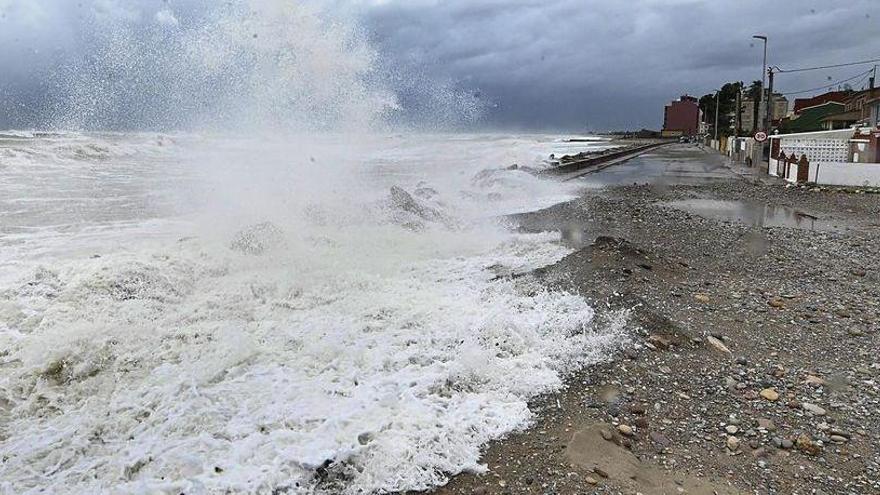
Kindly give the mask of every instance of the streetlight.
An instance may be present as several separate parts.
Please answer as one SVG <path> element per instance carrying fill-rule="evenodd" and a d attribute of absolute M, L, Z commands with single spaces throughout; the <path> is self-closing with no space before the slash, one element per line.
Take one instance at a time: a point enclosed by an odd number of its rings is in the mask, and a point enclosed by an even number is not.
<path fill-rule="evenodd" d="M 720 95 L 721 90 L 716 90 L 715 118 L 714 133 L 714 139 L 720 151 L 720 143 L 718 143 L 718 131 L 719 117 Z"/>
<path fill-rule="evenodd" d="M 756 103 L 758 107 L 758 114 L 761 115 L 760 109 L 760 105 L 764 99 L 763 95 L 765 90 L 766 85 L 767 63 L 767 49 L 768 37 L 765 35 L 753 35 L 752 39 L 758 39 L 763 41 L 764 45 L 763 59 L 762 76 L 762 81 L 761 92 L 759 93 L 758 100 Z M 768 122 L 763 122 L 763 130 L 766 130 L 768 126 Z M 757 122 L 755 122 L 756 126 L 757 128 Z"/>

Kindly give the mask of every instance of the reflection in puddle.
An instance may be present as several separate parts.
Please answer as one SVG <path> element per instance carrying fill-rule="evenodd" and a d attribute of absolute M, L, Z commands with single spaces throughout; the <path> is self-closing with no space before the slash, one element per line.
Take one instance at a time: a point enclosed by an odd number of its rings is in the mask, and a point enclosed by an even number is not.
<path fill-rule="evenodd" d="M 692 199 L 669 202 L 665 204 L 672 207 L 708 218 L 742 223 L 753 226 L 762 227 L 785 227 L 809 230 L 841 230 L 842 226 L 789 207 L 766 204 L 754 201 L 736 201 L 705 199 Z"/>

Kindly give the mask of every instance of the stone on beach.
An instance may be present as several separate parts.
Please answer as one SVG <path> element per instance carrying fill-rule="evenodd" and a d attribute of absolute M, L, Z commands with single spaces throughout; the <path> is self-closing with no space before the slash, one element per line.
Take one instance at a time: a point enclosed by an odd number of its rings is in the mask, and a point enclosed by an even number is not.
<path fill-rule="evenodd" d="M 732 352 L 721 340 L 717 338 L 709 335 L 706 339 L 708 343 L 712 346 L 713 349 L 720 353 L 724 354 L 728 356 L 732 356 Z"/>
<path fill-rule="evenodd" d="M 779 393 L 775 389 L 771 388 L 766 388 L 760 391 L 760 396 L 769 401 L 774 402 L 779 399 Z"/>

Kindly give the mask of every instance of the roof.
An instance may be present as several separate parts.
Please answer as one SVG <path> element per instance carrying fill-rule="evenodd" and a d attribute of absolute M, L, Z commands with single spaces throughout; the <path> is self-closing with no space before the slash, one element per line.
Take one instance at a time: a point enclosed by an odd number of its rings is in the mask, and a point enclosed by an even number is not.
<path fill-rule="evenodd" d="M 833 91 L 835 92 L 830 92 L 810 98 L 797 98 L 794 102 L 793 112 L 797 114 L 804 110 L 830 102 L 845 103 L 850 96 L 850 92 L 842 91 Z"/>
<path fill-rule="evenodd" d="M 827 122 L 831 121 L 836 122 L 854 122 L 859 121 L 862 117 L 861 111 L 852 111 L 848 112 L 840 113 L 829 115 L 821 119 L 821 122 Z"/>
<path fill-rule="evenodd" d="M 841 113 L 846 108 L 843 103 L 829 101 L 821 105 L 804 109 L 797 118 L 782 122 L 780 126 L 780 130 L 785 133 L 797 133 L 802 132 L 817 131 L 822 129 L 822 123 L 823 119 L 829 116 Z"/>
<path fill-rule="evenodd" d="M 828 130 L 815 131 L 790 134 L 774 134 L 769 136 L 769 139 L 785 139 L 800 138 L 808 136 L 816 137 L 821 136 L 834 136 L 835 138 L 839 138 L 838 134 L 847 139 L 850 139 L 855 133 L 857 129 L 851 128 L 846 129 Z"/>

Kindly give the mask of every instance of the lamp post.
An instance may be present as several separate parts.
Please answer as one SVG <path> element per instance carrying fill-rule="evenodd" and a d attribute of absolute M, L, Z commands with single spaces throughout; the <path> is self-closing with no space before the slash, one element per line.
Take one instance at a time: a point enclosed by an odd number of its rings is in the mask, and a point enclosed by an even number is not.
<path fill-rule="evenodd" d="M 720 90 L 716 90 L 715 120 L 714 131 L 714 139 L 716 142 L 716 146 L 720 148 L 720 144 L 716 141 L 718 141 L 718 132 L 720 97 Z"/>
<path fill-rule="evenodd" d="M 758 107 L 758 115 L 761 116 L 760 105 L 764 99 L 763 95 L 766 87 L 767 65 L 767 49 L 768 37 L 765 35 L 753 35 L 752 39 L 758 39 L 763 41 L 764 46 L 763 53 L 762 82 L 761 91 L 758 97 L 756 104 Z M 768 126 L 768 122 L 763 122 L 762 126 L 762 130 L 767 130 Z M 755 127 L 757 127 L 757 122 L 755 122 Z"/>

